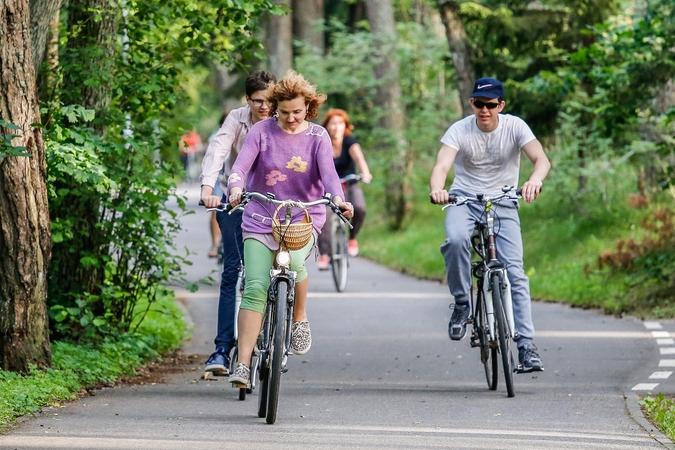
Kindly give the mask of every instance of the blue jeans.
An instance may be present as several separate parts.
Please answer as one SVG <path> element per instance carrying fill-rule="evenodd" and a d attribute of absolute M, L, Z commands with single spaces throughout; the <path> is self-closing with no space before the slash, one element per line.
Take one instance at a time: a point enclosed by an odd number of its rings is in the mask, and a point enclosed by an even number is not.
<path fill-rule="evenodd" d="M 235 344 L 234 329 L 236 294 L 236 287 L 240 265 L 243 260 L 242 220 L 243 210 L 238 210 L 230 214 L 223 212 L 217 212 L 216 216 L 221 232 L 221 237 L 223 248 L 224 265 L 221 280 L 218 310 L 218 319 L 217 334 L 214 341 L 216 348 L 223 348 L 228 353 Z M 223 203 L 227 201 L 223 194 Z"/>

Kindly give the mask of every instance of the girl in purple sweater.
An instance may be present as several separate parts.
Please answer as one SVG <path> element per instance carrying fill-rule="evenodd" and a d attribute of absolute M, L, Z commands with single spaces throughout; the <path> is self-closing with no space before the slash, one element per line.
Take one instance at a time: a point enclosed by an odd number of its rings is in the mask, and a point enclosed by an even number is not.
<path fill-rule="evenodd" d="M 273 193 L 278 200 L 312 201 L 320 199 L 327 192 L 333 194 L 333 201 L 349 219 L 353 214 L 352 204 L 343 201 L 344 196 L 333 162 L 330 137 L 323 127 L 307 121 L 318 116 L 318 108 L 326 99 L 325 94 L 318 94 L 315 88 L 301 75 L 291 71 L 270 90 L 271 117 L 254 125 L 247 135 L 228 181 L 230 203 L 234 206 L 240 203 L 243 189 L 264 193 Z M 250 360 L 260 329 L 270 280 L 269 275 L 278 246 L 272 235 L 271 217 L 274 210 L 268 205 L 254 200 L 247 205 L 244 212 L 242 225 L 246 266 L 246 285 L 238 318 L 238 363 L 229 381 L 247 385 L 250 381 Z M 313 219 L 314 237 L 303 249 L 291 252 L 292 270 L 298 272 L 292 332 L 291 348 L 295 354 L 305 354 L 311 346 L 311 333 L 305 309 L 308 287 L 308 277 L 305 262 L 326 219 L 326 207 L 319 205 L 308 209 Z"/>

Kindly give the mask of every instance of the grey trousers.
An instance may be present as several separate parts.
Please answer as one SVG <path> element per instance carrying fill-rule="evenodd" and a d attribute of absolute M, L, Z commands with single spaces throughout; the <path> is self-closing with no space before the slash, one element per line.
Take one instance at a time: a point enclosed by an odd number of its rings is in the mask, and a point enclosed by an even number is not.
<path fill-rule="evenodd" d="M 535 334 L 531 310 L 531 300 L 529 288 L 529 280 L 523 269 L 523 252 L 520 222 L 517 209 L 512 203 L 505 201 L 501 204 L 492 207 L 495 214 L 494 226 L 499 260 L 507 265 L 508 278 L 511 284 L 515 326 L 519 334 L 518 348 L 531 342 Z M 445 261 L 448 286 L 457 303 L 468 303 L 470 299 L 471 279 L 471 247 L 470 240 L 476 220 L 485 223 L 486 219 L 482 206 L 474 204 L 468 204 L 460 206 L 448 208 L 445 223 L 446 241 L 439 247 Z"/>

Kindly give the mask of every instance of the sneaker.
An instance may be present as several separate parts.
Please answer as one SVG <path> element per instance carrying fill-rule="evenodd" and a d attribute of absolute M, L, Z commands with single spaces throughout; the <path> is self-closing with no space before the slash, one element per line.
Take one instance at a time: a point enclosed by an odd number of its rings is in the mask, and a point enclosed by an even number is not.
<path fill-rule="evenodd" d="M 238 385 L 243 385 L 248 386 L 250 381 L 250 369 L 242 363 L 237 363 L 236 367 L 233 373 L 230 375 L 229 380 L 232 383 Z"/>
<path fill-rule="evenodd" d="M 311 336 L 311 332 L 309 324 L 306 320 L 302 322 L 294 322 L 292 327 L 291 348 L 294 354 L 301 355 L 306 354 L 310 350 L 312 342 Z"/>
<path fill-rule="evenodd" d="M 537 347 L 533 344 L 529 343 L 519 348 L 519 361 L 522 366 L 522 370 L 526 372 L 537 371 L 543 371 L 544 369 L 542 361 L 540 357 L 537 352 Z"/>
<path fill-rule="evenodd" d="M 230 364 L 230 358 L 228 354 L 223 347 L 219 347 L 208 359 L 205 364 L 205 372 L 213 372 L 228 373 Z"/>
<path fill-rule="evenodd" d="M 330 259 L 329 255 L 323 254 L 321 255 L 320 255 L 318 260 L 317 263 L 318 269 L 321 271 L 325 271 L 329 270 L 330 266 Z"/>
<path fill-rule="evenodd" d="M 451 340 L 459 340 L 463 339 L 466 333 L 466 326 L 470 316 L 470 308 L 469 304 L 459 304 L 455 303 L 453 308 L 453 312 L 448 327 L 448 332 Z"/>
<path fill-rule="evenodd" d="M 349 239 L 347 245 L 347 252 L 350 257 L 357 257 L 359 254 L 359 247 L 358 243 L 356 239 Z"/>

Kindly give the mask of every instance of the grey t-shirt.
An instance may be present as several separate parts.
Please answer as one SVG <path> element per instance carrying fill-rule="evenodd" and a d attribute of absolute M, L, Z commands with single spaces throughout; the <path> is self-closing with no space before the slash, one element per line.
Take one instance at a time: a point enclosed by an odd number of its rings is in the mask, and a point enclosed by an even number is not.
<path fill-rule="evenodd" d="M 527 124 L 518 117 L 506 114 L 499 114 L 499 123 L 496 129 L 491 132 L 480 131 L 476 123 L 476 117 L 472 115 L 454 123 L 446 132 L 440 141 L 458 152 L 454 162 L 455 176 L 451 189 L 465 192 L 469 194 L 499 194 L 503 186 L 518 186 L 520 155 L 520 149 L 525 145 L 536 138 Z"/>

